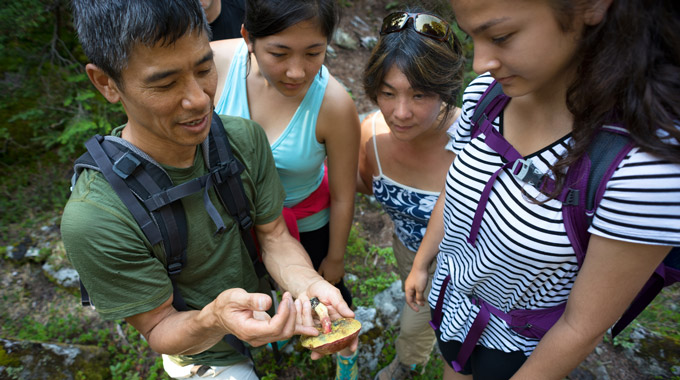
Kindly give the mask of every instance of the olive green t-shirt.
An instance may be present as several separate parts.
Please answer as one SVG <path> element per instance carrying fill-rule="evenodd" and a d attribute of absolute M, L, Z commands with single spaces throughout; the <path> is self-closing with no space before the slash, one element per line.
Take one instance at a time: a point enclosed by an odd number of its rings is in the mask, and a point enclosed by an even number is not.
<path fill-rule="evenodd" d="M 104 319 L 121 319 L 155 309 L 171 296 L 173 288 L 165 268 L 165 255 L 160 243 L 152 246 L 146 238 L 135 220 L 100 172 L 92 170 L 84 170 L 79 177 L 63 213 L 61 231 L 68 258 L 77 270 L 94 306 Z M 216 227 L 206 211 L 202 191 L 182 199 L 188 226 L 187 262 L 177 280 L 179 289 L 190 309 L 200 309 L 215 299 L 222 291 L 232 288 L 242 288 L 249 292 L 258 291 L 258 279 L 239 231 L 238 224 L 219 201 L 213 189 L 209 189 L 210 199 L 220 213 L 226 226 L 226 231 L 215 235 Z M 267 224 L 280 216 L 285 195 L 276 170 L 268 141 L 264 132 L 256 123 L 245 119 L 222 116 L 234 155 L 246 167 L 241 177 L 246 194 L 250 202 L 251 216 L 256 224 Z M 230 365 L 245 359 L 225 342 L 220 342 L 209 350 L 197 355 L 172 358 L 180 364 Z M 204 175 L 207 171 L 200 146 L 198 146 L 193 166 L 188 168 L 163 167 L 176 185 Z M 117 128 L 113 134 L 120 135 L 121 128 Z"/>

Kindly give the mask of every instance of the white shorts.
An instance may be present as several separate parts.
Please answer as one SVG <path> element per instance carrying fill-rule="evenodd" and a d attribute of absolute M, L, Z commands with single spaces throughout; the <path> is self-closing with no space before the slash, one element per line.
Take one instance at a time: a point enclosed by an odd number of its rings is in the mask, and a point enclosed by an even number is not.
<path fill-rule="evenodd" d="M 164 368 L 170 377 L 177 379 L 198 379 L 207 378 L 225 380 L 259 380 L 254 370 L 253 363 L 249 360 L 229 366 L 204 366 L 189 364 L 191 365 L 181 366 L 172 361 L 167 355 L 162 355 Z"/>

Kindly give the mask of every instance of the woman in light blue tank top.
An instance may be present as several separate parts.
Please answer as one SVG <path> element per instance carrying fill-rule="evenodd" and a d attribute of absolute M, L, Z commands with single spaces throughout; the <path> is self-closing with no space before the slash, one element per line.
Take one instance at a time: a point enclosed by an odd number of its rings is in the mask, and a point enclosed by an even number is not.
<path fill-rule="evenodd" d="M 357 191 L 373 195 L 394 222 L 393 248 L 402 283 L 406 280 L 435 204 L 444 186 L 447 172 L 455 156 L 446 148 L 449 142 L 447 131 L 461 111 L 455 106 L 462 84 L 463 62 L 460 45 L 449 30 L 446 21 L 434 16 L 398 12 L 385 18 L 380 38 L 368 62 L 364 75 L 364 87 L 368 96 L 378 105 L 379 110 L 362 121 L 362 133 Z M 396 342 L 397 357 L 379 372 L 375 379 L 401 379 L 419 364 L 426 364 L 436 340 L 434 332 L 429 325 L 430 310 L 422 307 L 417 313 L 405 305 L 402 309 L 399 335 Z M 421 22 L 441 25 L 442 35 L 437 38 L 415 28 Z M 418 23 L 410 16 L 419 17 Z"/>
<path fill-rule="evenodd" d="M 300 240 L 309 255 L 314 266 L 324 278 L 338 287 L 347 303 L 352 304 L 351 294 L 343 282 L 345 249 L 353 217 L 360 129 L 358 115 L 353 101 L 344 88 L 323 65 L 327 48 L 338 19 L 336 0 L 318 0 L 312 1 L 292 0 L 284 2 L 267 0 L 246 0 L 246 17 L 242 29 L 243 38 L 212 42 L 218 74 L 218 83 L 214 109 L 218 113 L 252 119 L 263 127 L 269 140 L 279 176 L 286 192 L 285 207 L 291 209 L 290 214 L 297 222 L 288 223 L 292 235 L 297 226 Z M 356 357 L 352 350 L 344 350 L 338 357 L 338 378 L 356 379 Z"/>

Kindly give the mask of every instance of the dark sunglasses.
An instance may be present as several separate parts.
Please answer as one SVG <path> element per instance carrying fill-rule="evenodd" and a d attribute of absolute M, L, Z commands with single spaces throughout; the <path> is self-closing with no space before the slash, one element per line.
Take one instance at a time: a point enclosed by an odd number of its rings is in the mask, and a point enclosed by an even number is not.
<path fill-rule="evenodd" d="M 448 41 L 452 48 L 454 48 L 454 35 L 448 22 L 439 17 L 433 15 L 422 13 L 394 12 L 384 18 L 380 31 L 381 36 L 403 30 L 408 25 L 410 20 L 414 21 L 410 24 L 417 33 L 442 42 Z"/>

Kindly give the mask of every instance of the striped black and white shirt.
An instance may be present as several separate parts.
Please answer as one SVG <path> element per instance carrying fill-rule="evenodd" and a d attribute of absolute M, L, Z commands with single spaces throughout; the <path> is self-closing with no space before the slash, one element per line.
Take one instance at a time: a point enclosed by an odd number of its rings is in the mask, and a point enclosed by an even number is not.
<path fill-rule="evenodd" d="M 468 296 L 474 294 L 502 310 L 546 308 L 566 302 L 578 270 L 576 257 L 565 231 L 560 200 L 551 200 L 544 204 L 537 204 L 526 197 L 523 192 L 537 199 L 545 199 L 535 188 L 518 180 L 508 170 L 502 171 L 494 183 L 486 206 L 475 246 L 466 242 L 482 190 L 492 174 L 504 164 L 502 157 L 485 144 L 483 134 L 470 141 L 470 118 L 479 99 L 494 78 L 486 74 L 474 80 L 464 93 L 461 117 L 452 128 L 452 145 L 457 156 L 447 175 L 444 214 L 445 236 L 440 244 L 432 290 L 428 298 L 431 308 L 435 307 L 445 277 L 451 274 L 451 281 L 445 290 L 441 334 L 443 341 L 463 341 L 479 309 L 471 303 Z M 608 238 L 636 243 L 680 246 L 680 165 L 668 163 L 634 148 L 622 162 L 607 185 L 603 199 L 596 211 L 590 232 Z M 503 321 L 493 315 L 478 344 L 507 352 L 522 351 L 528 356 L 539 342 L 513 333 Z M 565 137 L 527 157 L 542 172 L 549 173 L 549 166 L 565 152 L 571 136 Z M 493 123 L 502 132 L 502 114 Z"/>

